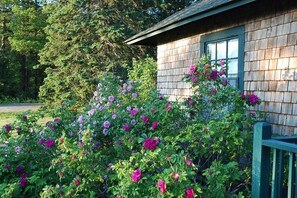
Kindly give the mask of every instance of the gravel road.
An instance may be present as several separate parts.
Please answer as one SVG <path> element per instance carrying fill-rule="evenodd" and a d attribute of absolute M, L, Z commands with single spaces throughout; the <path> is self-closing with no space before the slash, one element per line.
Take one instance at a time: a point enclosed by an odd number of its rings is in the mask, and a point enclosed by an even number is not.
<path fill-rule="evenodd" d="M 11 103 L 9 104 L 0 104 L 0 113 L 3 112 L 21 112 L 29 110 L 36 110 L 43 105 L 39 103 Z"/>

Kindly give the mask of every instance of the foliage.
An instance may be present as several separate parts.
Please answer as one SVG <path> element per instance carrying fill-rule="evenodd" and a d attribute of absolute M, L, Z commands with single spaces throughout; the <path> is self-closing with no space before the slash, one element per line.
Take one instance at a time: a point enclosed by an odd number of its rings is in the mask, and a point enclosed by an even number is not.
<path fill-rule="evenodd" d="M 1 40 L 0 54 L 1 68 L 0 92 L 1 92 L 0 98 L 8 96 L 15 97 L 20 99 L 31 98 L 36 99 L 38 90 L 43 80 L 44 76 L 43 72 L 45 68 L 34 69 L 34 66 L 38 64 L 38 51 L 45 45 L 45 35 L 43 31 L 45 24 L 46 15 L 42 14 L 41 10 L 42 2 L 40 1 L 26 1 L 9 0 L 0 2 L 1 9 L 0 16 L 1 28 L 0 32 Z"/>
<path fill-rule="evenodd" d="M 135 81 L 140 81 L 141 83 L 139 88 L 142 90 L 147 91 L 151 89 L 155 89 L 156 88 L 157 80 L 157 64 L 155 60 L 153 58 L 147 57 L 147 58 L 139 60 L 137 60 L 133 59 L 132 70 L 131 68 L 128 72 L 128 76 L 130 80 Z"/>
<path fill-rule="evenodd" d="M 186 100 L 182 108 L 179 103 L 168 101 L 155 90 L 145 93 L 141 87 L 141 83 L 134 81 L 125 82 L 110 74 L 103 74 L 91 99 L 82 111 L 77 113 L 71 110 L 72 102 L 66 102 L 53 113 L 53 120 L 44 125 L 40 125 L 36 122 L 41 115 L 21 115 L 17 122 L 3 126 L 0 139 L 7 141 L 7 147 L 0 149 L 1 157 L 0 175 L 3 181 L 0 185 L 1 196 L 59 197 L 164 197 L 231 197 L 249 195 L 251 144 L 251 127 L 254 122 L 262 118 L 262 114 L 248 113 L 249 106 L 259 103 L 258 97 L 252 94 L 244 97 L 239 91 L 222 82 L 224 75 L 211 75 L 215 69 L 207 65 L 200 67 L 200 63 L 191 67 L 186 79 L 192 82 L 196 90 L 194 96 Z M 215 94 L 196 84 L 209 86 L 208 89 L 216 89 Z M 226 100 L 219 100 L 222 94 L 234 96 Z M 215 101 L 217 105 L 209 104 L 201 104 L 202 101 Z M 223 63 L 219 67 L 226 68 Z M 192 80 L 197 75 L 198 80 Z M 20 164 L 24 167 L 21 172 Z"/>

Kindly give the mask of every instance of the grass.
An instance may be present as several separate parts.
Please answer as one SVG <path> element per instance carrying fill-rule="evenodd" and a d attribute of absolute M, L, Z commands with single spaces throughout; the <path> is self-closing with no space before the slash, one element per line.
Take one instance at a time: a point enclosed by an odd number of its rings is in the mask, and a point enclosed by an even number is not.
<path fill-rule="evenodd" d="M 11 124 L 15 121 L 17 116 L 23 113 L 21 112 L 1 112 L 0 115 L 0 132 L 2 127 L 3 126 L 7 124 Z M 40 124 L 44 124 L 48 121 L 53 119 L 48 115 L 45 115 L 43 118 L 39 119 L 38 123 Z"/>

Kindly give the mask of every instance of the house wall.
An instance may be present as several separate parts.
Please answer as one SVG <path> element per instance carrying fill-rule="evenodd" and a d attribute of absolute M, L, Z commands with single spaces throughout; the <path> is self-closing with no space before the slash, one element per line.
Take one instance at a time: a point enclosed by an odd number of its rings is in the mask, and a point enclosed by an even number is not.
<path fill-rule="evenodd" d="M 241 25 L 245 25 L 245 40 L 244 89 L 245 93 L 254 93 L 262 99 L 263 103 L 257 108 L 268 113 L 269 117 L 267 121 L 273 124 L 273 131 L 276 133 L 290 135 L 297 134 L 297 9 L 288 9 L 277 13 L 250 19 L 250 18 L 224 28 L 209 32 L 202 33 L 205 34 Z M 158 46 L 158 69 L 157 88 L 163 94 L 169 97 L 170 101 L 190 96 L 194 92 L 190 89 L 190 85 L 182 81 L 183 75 L 188 72 L 188 69 L 191 64 L 196 62 L 200 55 L 200 38 L 202 34 L 193 36 L 164 44 Z"/>

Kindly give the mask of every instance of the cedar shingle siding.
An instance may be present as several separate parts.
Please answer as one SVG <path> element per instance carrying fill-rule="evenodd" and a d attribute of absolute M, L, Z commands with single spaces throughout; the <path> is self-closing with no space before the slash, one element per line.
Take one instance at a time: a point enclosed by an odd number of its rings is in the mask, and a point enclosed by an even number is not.
<path fill-rule="evenodd" d="M 171 30 L 172 37 L 171 40 L 159 38 L 154 38 L 153 41 L 157 43 L 158 72 L 157 87 L 162 94 L 166 95 L 172 100 L 178 99 L 189 96 L 193 93 L 188 84 L 182 82 L 183 75 L 188 72 L 189 66 L 194 63 L 200 56 L 200 40 L 201 36 L 209 33 L 216 32 L 233 27 L 244 25 L 245 29 L 244 64 L 244 91 L 247 93 L 255 93 L 264 101 L 258 108 L 262 111 L 266 112 L 270 115 L 267 121 L 273 124 L 273 129 L 276 133 L 290 135 L 297 134 L 297 9 L 296 2 L 283 0 L 280 6 L 277 1 L 268 1 L 270 8 L 264 9 L 261 2 L 254 3 L 249 6 L 242 7 L 221 13 L 215 16 L 211 16 L 203 21 L 196 23 L 191 26 L 193 31 L 185 33 L 186 37 L 176 34 Z M 191 29 L 190 26 L 185 26 L 186 30 Z M 225 19 L 221 18 L 226 15 Z M 175 30 L 181 32 L 183 30 Z"/>

